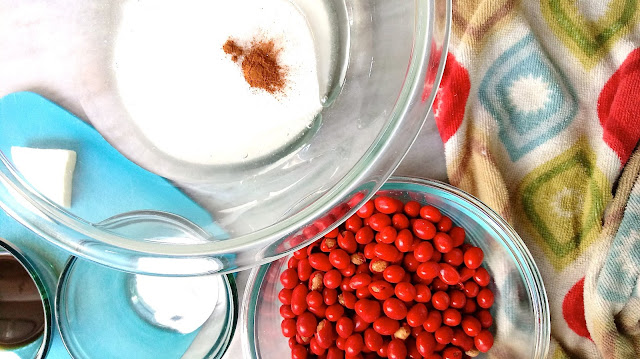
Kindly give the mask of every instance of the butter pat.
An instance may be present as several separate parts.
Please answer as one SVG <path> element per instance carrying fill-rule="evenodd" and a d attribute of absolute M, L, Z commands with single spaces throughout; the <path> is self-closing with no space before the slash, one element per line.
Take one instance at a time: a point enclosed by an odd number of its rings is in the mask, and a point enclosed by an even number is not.
<path fill-rule="evenodd" d="M 71 207 L 73 173 L 74 173 L 77 155 L 74 151 L 59 149 L 43 149 L 20 147 L 11 147 L 11 153 L 12 159 L 15 166 L 25 179 L 38 191 L 52 201 L 67 208 Z"/>

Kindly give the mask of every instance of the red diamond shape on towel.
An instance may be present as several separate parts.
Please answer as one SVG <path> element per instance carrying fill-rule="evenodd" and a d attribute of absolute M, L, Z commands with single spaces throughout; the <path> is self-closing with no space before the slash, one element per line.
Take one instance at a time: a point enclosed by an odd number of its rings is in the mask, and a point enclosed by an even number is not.
<path fill-rule="evenodd" d="M 563 316 L 569 327 L 571 329 L 577 334 L 583 337 L 585 337 L 591 340 L 590 334 L 587 327 L 584 311 L 584 278 L 582 278 L 569 290 L 563 301 L 562 308 Z"/>

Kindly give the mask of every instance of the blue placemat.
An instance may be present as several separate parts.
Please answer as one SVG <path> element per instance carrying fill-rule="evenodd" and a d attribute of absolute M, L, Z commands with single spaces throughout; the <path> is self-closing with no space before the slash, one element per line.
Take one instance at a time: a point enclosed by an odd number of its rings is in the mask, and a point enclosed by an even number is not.
<path fill-rule="evenodd" d="M 0 149 L 10 160 L 10 147 L 17 146 L 74 150 L 78 154 L 73 182 L 72 213 L 91 222 L 98 222 L 120 213 L 135 210 L 154 209 L 178 214 L 207 229 L 213 236 L 223 236 L 223 231 L 212 225 L 213 221 L 209 213 L 165 179 L 143 169 L 130 161 L 116 150 L 93 128 L 50 101 L 34 93 L 22 92 L 5 96 L 0 102 Z M 19 247 L 45 275 L 48 289 L 53 297 L 58 276 L 69 257 L 68 253 L 39 237 L 0 211 L 0 236 Z M 60 339 L 58 329 L 55 328 L 52 344 L 47 359 L 70 358 Z"/>

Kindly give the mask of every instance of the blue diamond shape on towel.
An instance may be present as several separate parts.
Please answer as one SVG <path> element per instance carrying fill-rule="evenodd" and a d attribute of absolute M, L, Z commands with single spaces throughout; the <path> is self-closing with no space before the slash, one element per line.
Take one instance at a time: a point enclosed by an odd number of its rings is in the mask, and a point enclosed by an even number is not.
<path fill-rule="evenodd" d="M 618 303 L 627 303 L 632 295 L 640 296 L 640 288 L 635 288 L 640 286 L 640 229 L 637 224 L 640 223 L 640 185 L 636 184 L 628 201 L 625 213 L 623 219 L 613 240 L 608 254 L 599 275 L 597 282 L 597 291 L 603 298 L 611 302 Z"/>
<path fill-rule="evenodd" d="M 524 155 L 557 135 L 568 126 L 575 117 L 578 107 L 575 93 L 564 77 L 545 55 L 544 51 L 538 44 L 531 33 L 506 51 L 492 64 L 482 81 L 479 91 L 480 102 L 497 121 L 499 128 L 499 137 L 506 148 L 512 161 L 516 161 Z"/>

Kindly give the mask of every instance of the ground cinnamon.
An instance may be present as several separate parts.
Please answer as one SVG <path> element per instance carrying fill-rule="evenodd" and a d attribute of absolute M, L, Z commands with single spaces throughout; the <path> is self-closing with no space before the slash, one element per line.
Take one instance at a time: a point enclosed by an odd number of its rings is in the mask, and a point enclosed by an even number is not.
<path fill-rule="evenodd" d="M 277 49 L 273 40 L 266 41 L 262 40 L 258 41 L 254 41 L 248 49 L 241 47 L 233 39 L 228 39 L 223 46 L 223 51 L 231 56 L 232 61 L 239 63 L 241 60 L 241 67 L 245 79 L 251 87 L 263 89 L 269 93 L 274 94 L 283 90 L 286 84 L 286 71 L 278 62 L 279 49 Z"/>
<path fill-rule="evenodd" d="M 232 57 L 232 61 L 237 62 L 238 62 L 239 58 L 243 56 L 244 52 L 243 48 L 237 44 L 234 40 L 230 39 L 228 40 L 227 40 L 223 46 L 223 51 L 227 54 L 231 55 Z"/>

